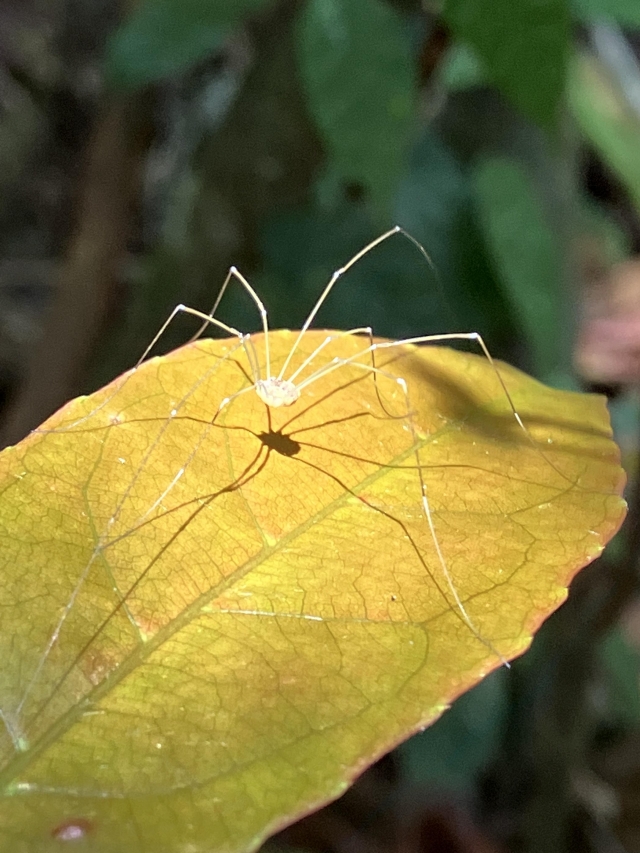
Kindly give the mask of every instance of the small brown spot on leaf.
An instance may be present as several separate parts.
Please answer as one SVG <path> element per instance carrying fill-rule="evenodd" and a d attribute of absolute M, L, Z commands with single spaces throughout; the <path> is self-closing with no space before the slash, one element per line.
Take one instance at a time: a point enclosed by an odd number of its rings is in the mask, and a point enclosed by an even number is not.
<path fill-rule="evenodd" d="M 71 819 L 60 824 L 52 830 L 51 835 L 55 840 L 64 841 L 78 841 L 84 839 L 91 831 L 93 827 L 92 823 L 88 820 L 83 818 Z"/>

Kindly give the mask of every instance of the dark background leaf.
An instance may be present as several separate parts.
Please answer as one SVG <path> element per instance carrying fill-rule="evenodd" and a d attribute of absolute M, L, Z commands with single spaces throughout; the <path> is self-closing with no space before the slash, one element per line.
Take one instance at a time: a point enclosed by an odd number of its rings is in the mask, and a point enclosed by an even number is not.
<path fill-rule="evenodd" d="M 523 0 L 517 3 L 503 0 L 445 0 L 444 17 L 458 38 L 472 45 L 484 62 L 491 80 L 530 118 L 548 128 L 556 128 L 565 82 L 566 65 L 569 53 L 570 18 L 566 0 Z"/>
<path fill-rule="evenodd" d="M 127 22 L 110 41 L 106 70 L 111 83 L 127 88 L 139 87 L 184 71 L 206 56 L 218 50 L 231 30 L 242 22 L 245 17 L 267 5 L 270 0 L 173 0 L 143 0 Z"/>
<path fill-rule="evenodd" d="M 310 110 L 326 143 L 334 168 L 341 180 L 362 184 L 370 194 L 377 208 L 387 215 L 395 186 L 406 165 L 416 90 L 408 35 L 398 14 L 383 0 L 306 0 L 298 28 L 298 51 L 301 75 Z"/>

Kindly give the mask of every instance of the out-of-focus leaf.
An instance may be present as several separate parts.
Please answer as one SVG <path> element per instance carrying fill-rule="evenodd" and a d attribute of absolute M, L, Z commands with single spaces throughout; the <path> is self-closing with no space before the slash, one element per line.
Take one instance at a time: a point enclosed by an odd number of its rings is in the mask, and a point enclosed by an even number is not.
<path fill-rule="evenodd" d="M 623 183 L 636 208 L 640 211 L 640 158 L 638 154 L 640 147 L 640 117 L 627 102 L 623 94 L 600 62 L 594 57 L 582 52 L 572 61 L 569 82 L 569 98 L 573 113 L 585 136 Z"/>
<path fill-rule="evenodd" d="M 456 42 L 450 47 L 438 69 L 438 77 L 443 86 L 450 91 L 462 90 L 488 84 L 487 74 L 476 54 L 469 44 Z"/>
<path fill-rule="evenodd" d="M 562 369 L 565 342 L 559 331 L 562 327 L 560 309 L 560 299 L 562 288 L 560 249 L 530 180 L 520 165 L 513 160 L 505 157 L 482 158 L 476 167 L 474 178 L 476 202 L 480 221 L 490 253 L 499 272 L 502 283 L 531 345 L 538 375 L 548 378 Z"/>
<path fill-rule="evenodd" d="M 632 387 L 610 402 L 610 413 L 612 426 L 616 440 L 621 451 L 621 458 L 624 469 L 632 479 L 640 469 L 640 456 L 637 439 L 637 425 L 640 419 L 640 404 L 635 393 L 635 388 Z M 620 552 L 614 551 L 610 555 L 612 559 L 623 558 L 624 552 L 622 535 L 616 537 L 611 544 L 611 548 L 620 547 Z"/>
<path fill-rule="evenodd" d="M 507 708 L 507 694 L 505 688 L 504 669 L 493 673 L 474 688 L 456 700 L 452 707 L 433 725 L 401 745 L 398 751 L 403 774 L 410 786 L 435 786 L 441 794 L 442 790 L 458 793 L 470 793 L 478 774 L 495 753 L 500 741 Z"/>
<path fill-rule="evenodd" d="M 600 659 L 608 674 L 611 686 L 612 710 L 619 720 L 631 726 L 637 726 L 640 721 L 640 654 L 629 643 L 620 629 L 616 627 L 602 641 L 599 648 Z"/>
<path fill-rule="evenodd" d="M 385 0 L 307 0 L 299 23 L 298 48 L 301 74 L 311 112 L 326 143 L 333 166 L 344 180 L 362 183 L 379 211 L 388 209 L 393 191 L 406 163 L 415 97 L 415 81 L 409 41 L 399 16 Z"/>
<path fill-rule="evenodd" d="M 332 273 L 364 246 L 374 235 L 374 225 L 361 205 L 344 204 L 334 210 L 324 210 L 312 205 L 274 215 L 263 226 L 261 246 L 267 275 L 278 280 L 279 289 L 270 300 L 274 306 L 274 325 L 301 326 Z M 335 289 L 322 308 L 319 321 L 322 325 L 347 328 L 357 326 L 363 322 L 374 325 L 377 333 L 386 335 L 386 330 L 377 328 L 379 296 L 377 282 L 367 281 L 360 264 L 356 264 Z M 373 261 L 380 263 L 385 254 L 384 245 L 373 257 Z M 260 292 L 268 295 L 269 287 L 260 283 Z M 367 305 L 374 305 L 374 316 L 369 315 Z M 369 264 L 364 270 L 371 272 Z"/>
<path fill-rule="evenodd" d="M 582 238 L 592 244 L 591 253 L 585 246 L 587 259 L 591 256 L 593 263 L 599 264 L 601 269 L 606 270 L 613 265 L 630 258 L 632 250 L 631 242 L 629 236 L 610 212 L 605 208 L 585 199 L 580 209 L 580 229 Z"/>
<path fill-rule="evenodd" d="M 522 112 L 544 127 L 553 128 L 557 121 L 560 103 L 564 89 L 570 37 L 570 16 L 566 0 L 518 0 L 445 0 L 444 17 L 457 37 L 471 45 L 483 62 L 491 79 Z"/>
<path fill-rule="evenodd" d="M 250 386 L 248 356 L 235 340 L 198 342 L 142 365 L 96 394 L 70 403 L 18 446 L 0 455 L 2 584 L 0 588 L 0 849 L 17 853 L 58 851 L 62 838 L 79 837 L 76 848 L 108 853 L 250 851 L 282 824 L 340 794 L 368 763 L 440 714 L 446 705 L 500 663 L 494 652 L 469 629 L 446 581 L 422 505 L 426 492 L 439 544 L 457 591 L 481 636 L 508 658 L 523 652 L 540 622 L 565 599 L 567 584 L 578 568 L 598 556 L 623 517 L 622 475 L 603 399 L 551 390 L 504 364 L 499 367 L 530 434 L 520 431 L 487 359 L 441 348 L 378 349 L 376 376 L 350 363 L 310 383 L 294 407 L 268 410 L 251 389 L 220 410 L 220 401 Z M 362 357 L 363 339 L 338 334 L 314 362 Z M 273 370 L 280 369 L 295 333 L 280 331 L 270 337 Z M 306 336 L 291 365 L 292 371 L 327 339 L 320 330 Z M 413 421 L 406 419 L 407 398 L 394 376 L 407 381 Z M 260 365 L 266 362 L 264 339 L 252 338 Z"/>
<path fill-rule="evenodd" d="M 118 30 L 110 41 L 107 58 L 107 76 L 114 85 L 129 88 L 139 87 L 183 71 L 220 47 L 225 36 L 248 15 L 266 5 L 271 0 L 144 0 Z"/>
<path fill-rule="evenodd" d="M 589 21 L 608 20 L 629 28 L 640 28 L 640 4 L 635 0 L 572 0 L 573 11 L 577 18 Z"/>
<path fill-rule="evenodd" d="M 467 175 L 452 154 L 435 133 L 427 131 L 412 152 L 409 171 L 400 185 L 395 204 L 394 219 L 429 249 L 429 253 L 440 276 L 449 279 L 456 279 L 452 254 L 456 251 L 457 235 L 453 235 L 455 224 L 461 210 L 469 201 L 470 187 Z"/>
<path fill-rule="evenodd" d="M 405 228 L 427 248 L 437 274 L 426 275 L 425 264 L 420 269 L 414 262 L 411 266 L 421 276 L 416 276 L 413 294 L 398 300 L 398 307 L 389 312 L 394 320 L 401 318 L 400 311 L 408 311 L 404 328 L 384 331 L 384 335 L 417 334 L 479 330 L 490 340 L 494 352 L 507 338 L 512 339 L 514 323 L 486 254 L 474 217 L 471 180 L 468 173 L 434 132 L 426 132 L 414 150 L 408 173 L 401 183 L 395 205 L 394 220 Z M 409 265 L 406 261 L 398 270 L 386 269 L 386 291 L 392 281 L 394 293 L 402 275 L 406 276 Z M 367 280 L 375 280 L 370 272 Z"/>

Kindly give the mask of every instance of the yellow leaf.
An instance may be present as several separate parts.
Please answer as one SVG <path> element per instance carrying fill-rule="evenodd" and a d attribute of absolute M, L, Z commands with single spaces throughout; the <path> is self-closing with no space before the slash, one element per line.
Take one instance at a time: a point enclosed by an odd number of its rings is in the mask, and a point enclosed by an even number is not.
<path fill-rule="evenodd" d="M 342 365 L 305 387 L 294 406 L 269 410 L 250 389 L 219 410 L 221 401 L 252 385 L 246 354 L 236 341 L 203 341 L 151 360 L 94 395 L 71 402 L 23 442 L 0 455 L 2 585 L 0 589 L 0 852 L 58 851 L 64 839 L 77 839 L 72 847 L 101 853 L 253 850 L 276 828 L 338 794 L 375 758 L 439 715 L 460 694 L 501 662 L 525 650 L 538 624 L 564 600 L 571 576 L 600 553 L 623 519 L 622 474 L 603 399 L 553 390 L 504 365 L 499 367 L 529 434 L 519 426 L 488 360 L 439 347 L 378 350 L 375 374 L 358 364 Z M 367 342 L 349 335 L 333 342 L 321 356 L 352 358 Z M 270 334 L 275 370 L 292 347 L 293 332 Z M 308 332 L 294 361 L 300 365 L 327 333 Z M 423 483 L 442 561 L 423 508 Z M 444 574 L 445 567 L 469 618 L 465 620 Z M 262 336 L 254 336 L 258 358 L 264 361 Z M 407 381 L 412 416 L 402 387 L 393 377 Z"/>

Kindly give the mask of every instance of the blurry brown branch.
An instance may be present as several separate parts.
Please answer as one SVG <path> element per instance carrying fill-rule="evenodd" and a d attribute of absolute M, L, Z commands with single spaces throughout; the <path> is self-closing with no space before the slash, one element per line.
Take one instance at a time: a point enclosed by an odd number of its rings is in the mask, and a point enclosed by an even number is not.
<path fill-rule="evenodd" d="M 55 300 L 44 325 L 42 336 L 33 353 L 22 384 L 7 410 L 0 431 L 0 445 L 14 444 L 77 392 L 93 343 L 104 325 L 130 233 L 134 204 L 138 189 L 143 137 L 143 118 L 138 97 L 122 97 L 109 98 L 98 114 L 86 146 L 85 163 L 77 193 L 75 225 L 69 238 L 67 249 L 60 265 Z"/>

